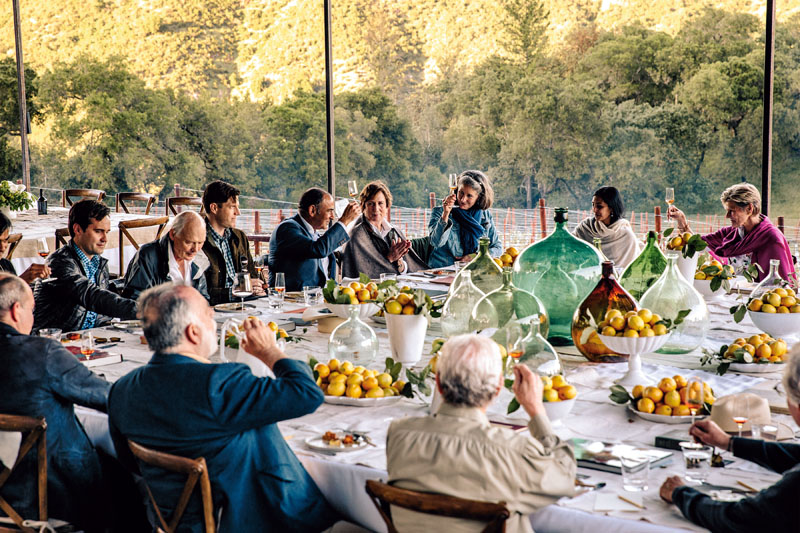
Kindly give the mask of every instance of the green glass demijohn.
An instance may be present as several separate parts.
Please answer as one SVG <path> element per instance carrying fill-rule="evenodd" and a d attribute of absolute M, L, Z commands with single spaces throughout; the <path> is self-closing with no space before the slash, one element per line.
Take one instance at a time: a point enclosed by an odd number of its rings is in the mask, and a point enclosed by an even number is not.
<path fill-rule="evenodd" d="M 442 309 L 440 321 L 443 335 L 448 338 L 456 335 L 468 333 L 472 331 L 470 323 L 471 314 L 478 301 L 486 295 L 471 282 L 471 271 L 464 271 L 461 276 L 461 280 L 457 288 L 448 297 Z"/>
<path fill-rule="evenodd" d="M 514 266 L 514 286 L 533 294 L 543 303 L 550 322 L 547 339 L 552 345 L 562 346 L 572 344 L 571 329 L 574 312 L 599 281 L 601 274 L 602 253 L 590 244 L 573 236 L 567 229 L 568 212 L 567 208 L 555 208 L 555 218 L 556 228 L 548 237 L 527 247 L 518 257 Z"/>
<path fill-rule="evenodd" d="M 642 251 L 627 267 L 620 278 L 620 285 L 626 290 L 638 301 L 652 284 L 663 274 L 667 264 L 667 260 L 665 256 L 658 246 L 657 236 L 656 232 L 651 230 L 648 234 L 646 245 Z"/>
<path fill-rule="evenodd" d="M 482 236 L 479 240 L 479 247 L 477 255 L 457 274 L 451 286 L 450 291 L 452 293 L 456 290 L 461 281 L 461 273 L 465 271 L 471 271 L 471 282 L 486 295 L 493 290 L 500 287 L 502 283 L 501 270 L 499 266 L 490 255 L 489 250 L 490 239 Z"/>
<path fill-rule="evenodd" d="M 512 281 L 512 272 L 510 267 L 504 267 L 502 274 L 502 285 L 479 300 L 472 312 L 472 330 L 483 330 L 489 328 L 504 328 L 508 323 L 513 321 L 518 323 L 527 324 L 533 316 L 538 316 L 541 323 L 541 331 L 546 335 L 548 330 L 549 322 L 545 307 L 540 300 L 530 293 L 515 286 Z"/>

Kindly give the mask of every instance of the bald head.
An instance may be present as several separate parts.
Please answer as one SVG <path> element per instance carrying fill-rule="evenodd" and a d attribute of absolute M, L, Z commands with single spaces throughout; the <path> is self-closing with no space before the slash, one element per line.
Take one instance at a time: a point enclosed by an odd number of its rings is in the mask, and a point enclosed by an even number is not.
<path fill-rule="evenodd" d="M 213 320 L 213 311 L 199 292 L 190 286 L 170 283 L 165 283 L 142 292 L 139 298 L 139 315 L 141 319 L 145 336 L 151 349 L 156 352 L 181 353 L 208 358 L 216 348 L 216 325 Z"/>
<path fill-rule="evenodd" d="M 202 217 L 194 211 L 185 211 L 178 214 L 173 221 L 169 233 L 170 238 L 172 242 L 173 252 L 177 261 L 192 261 L 204 244 L 206 237 L 206 224 Z"/>
<path fill-rule="evenodd" d="M 30 334 L 33 324 L 33 314 L 34 300 L 32 292 L 28 284 L 18 277 L 10 273 L 0 272 L 0 321 L 13 327 L 22 334 Z"/>

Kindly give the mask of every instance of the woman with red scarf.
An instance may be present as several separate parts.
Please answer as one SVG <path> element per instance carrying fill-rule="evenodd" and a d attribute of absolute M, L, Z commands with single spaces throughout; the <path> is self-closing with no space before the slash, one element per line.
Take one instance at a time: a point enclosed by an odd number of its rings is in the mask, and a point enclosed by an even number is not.
<path fill-rule="evenodd" d="M 780 262 L 780 276 L 787 280 L 793 280 L 796 276 L 791 252 L 786 239 L 780 230 L 764 215 L 760 213 L 761 197 L 757 188 L 751 184 L 741 183 L 727 188 L 721 195 L 721 201 L 726 211 L 726 218 L 730 219 L 730 225 L 712 233 L 702 236 L 713 254 L 728 261 L 739 273 L 753 263 L 758 264 L 761 269 L 758 278 L 759 282 L 768 274 L 771 260 L 777 258 Z M 680 232 L 691 231 L 684 213 L 672 204 L 668 214 L 677 221 Z"/>

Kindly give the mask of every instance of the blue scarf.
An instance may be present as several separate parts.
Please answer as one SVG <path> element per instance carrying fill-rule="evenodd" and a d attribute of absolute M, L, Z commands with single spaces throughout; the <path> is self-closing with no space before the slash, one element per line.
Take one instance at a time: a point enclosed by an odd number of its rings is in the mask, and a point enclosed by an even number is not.
<path fill-rule="evenodd" d="M 479 238 L 483 235 L 484 229 L 481 224 L 483 216 L 483 210 L 474 207 L 466 211 L 455 207 L 451 212 L 451 214 L 459 225 L 459 234 L 464 255 L 470 254 L 477 251 Z"/>

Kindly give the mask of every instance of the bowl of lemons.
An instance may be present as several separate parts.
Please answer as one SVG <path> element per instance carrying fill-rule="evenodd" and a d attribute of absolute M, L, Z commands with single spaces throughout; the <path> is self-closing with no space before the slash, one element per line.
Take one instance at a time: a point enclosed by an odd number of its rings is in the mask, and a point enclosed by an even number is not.
<path fill-rule="evenodd" d="M 572 385 L 567 382 L 563 375 L 556 375 L 551 377 L 546 376 L 542 376 L 542 380 L 544 384 L 543 398 L 545 410 L 550 420 L 554 422 L 563 418 L 571 411 L 574 406 L 577 393 L 577 389 Z"/>
<path fill-rule="evenodd" d="M 353 281 L 346 285 L 341 285 L 333 287 L 330 291 L 323 291 L 328 309 L 337 316 L 345 319 L 349 318 L 349 310 L 351 306 L 355 305 L 359 306 L 359 318 L 363 320 L 375 315 L 381 308 L 373 301 L 377 296 L 377 286 L 373 281 L 365 284 L 357 281 Z"/>
<path fill-rule="evenodd" d="M 800 332 L 800 305 L 793 289 L 785 286 L 770 290 L 759 297 L 752 298 L 748 304 L 748 314 L 756 327 L 774 337 L 778 337 L 794 335 Z"/>

